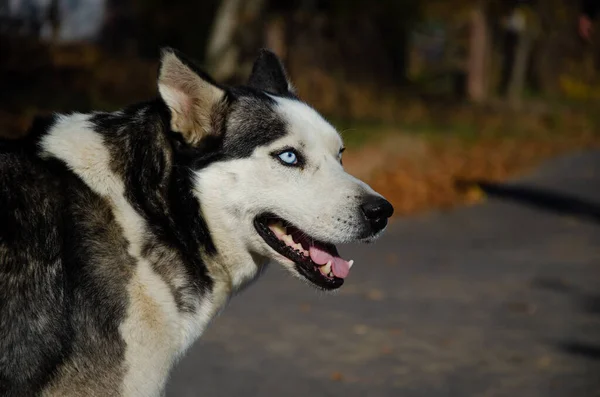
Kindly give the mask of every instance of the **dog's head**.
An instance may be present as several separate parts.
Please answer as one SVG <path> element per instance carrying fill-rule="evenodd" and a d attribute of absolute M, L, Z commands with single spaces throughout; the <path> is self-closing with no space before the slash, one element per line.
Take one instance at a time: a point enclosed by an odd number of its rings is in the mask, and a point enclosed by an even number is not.
<path fill-rule="evenodd" d="M 198 165 L 195 170 L 195 194 L 199 198 L 202 211 L 218 250 L 224 251 L 228 264 L 251 275 L 256 272 L 256 263 L 268 259 L 279 263 L 295 275 L 305 278 L 322 289 L 334 289 L 341 286 L 353 263 L 339 256 L 334 244 L 358 241 L 371 241 L 380 235 L 393 211 L 391 204 L 364 183 L 345 172 L 342 165 L 343 142 L 336 130 L 313 109 L 297 98 L 279 59 L 272 52 L 262 51 L 254 66 L 247 86 L 232 88 L 219 86 L 173 50 L 164 50 L 159 79 L 159 91 L 171 114 L 171 129 L 180 134 L 186 145 L 210 151 L 217 157 L 205 165 Z M 253 258 L 247 266 L 248 258 Z"/>

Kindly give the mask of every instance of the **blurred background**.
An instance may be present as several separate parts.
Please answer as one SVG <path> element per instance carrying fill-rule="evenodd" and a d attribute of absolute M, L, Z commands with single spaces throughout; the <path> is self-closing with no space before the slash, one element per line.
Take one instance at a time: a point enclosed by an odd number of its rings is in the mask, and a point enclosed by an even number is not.
<path fill-rule="evenodd" d="M 400 186 L 412 193 L 392 198 L 400 214 L 445 207 L 474 198 L 459 195 L 451 182 L 454 177 L 503 179 L 557 153 L 598 144 L 600 89 L 600 29 L 591 29 L 597 0 L 540 0 L 536 1 L 480 0 L 204 0 L 200 1 L 154 0 L 0 0 L 0 135 L 17 136 L 24 133 L 34 115 L 54 111 L 112 110 L 154 96 L 159 47 L 167 45 L 184 51 L 219 81 L 238 85 L 246 80 L 258 48 L 269 47 L 282 58 L 301 97 L 325 115 L 343 132 L 350 149 L 346 163 L 350 170 L 371 182 L 392 197 Z"/>
<path fill-rule="evenodd" d="M 347 144 L 344 165 L 391 200 L 399 217 L 386 237 L 375 247 L 347 248 L 362 261 L 337 297 L 319 296 L 274 269 L 221 316 L 175 374 L 167 395 L 184 396 L 206 395 L 483 396 L 600 396 L 600 275 L 599 270 L 600 166 L 596 149 L 600 144 L 600 20 L 595 22 L 599 1 L 551 0 L 523 1 L 491 0 L 0 0 L 0 137 L 22 137 L 35 115 L 58 111 L 113 110 L 156 95 L 157 60 L 161 45 L 175 47 L 193 58 L 219 82 L 243 84 L 259 48 L 268 47 L 282 57 L 300 97 L 325 115 L 342 133 Z"/>

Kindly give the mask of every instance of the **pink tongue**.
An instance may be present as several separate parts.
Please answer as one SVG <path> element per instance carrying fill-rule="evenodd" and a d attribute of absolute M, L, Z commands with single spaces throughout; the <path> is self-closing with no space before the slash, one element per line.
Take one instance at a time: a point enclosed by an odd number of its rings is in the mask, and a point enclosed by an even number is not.
<path fill-rule="evenodd" d="M 314 262 L 319 265 L 325 265 L 329 260 L 333 260 L 333 256 L 322 248 L 314 245 L 309 246 L 309 252 L 310 256 L 313 261 Z"/>
<path fill-rule="evenodd" d="M 332 271 L 335 276 L 341 278 L 345 278 L 349 273 L 350 268 L 349 263 L 341 258 L 337 257 L 335 257 L 332 266 Z"/>
<path fill-rule="evenodd" d="M 332 260 L 332 271 L 335 276 L 340 278 L 344 278 L 348 275 L 350 268 L 349 263 L 341 258 L 333 255 L 322 247 L 311 245 L 309 249 L 309 253 L 312 261 L 319 265 L 325 265 L 328 261 Z"/>

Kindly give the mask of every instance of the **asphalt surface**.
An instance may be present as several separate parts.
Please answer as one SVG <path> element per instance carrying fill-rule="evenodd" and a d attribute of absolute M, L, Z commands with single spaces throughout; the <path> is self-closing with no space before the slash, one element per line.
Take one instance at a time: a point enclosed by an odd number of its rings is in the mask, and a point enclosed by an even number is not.
<path fill-rule="evenodd" d="M 504 396 L 577 397 L 600 396 L 600 152 L 585 152 L 553 160 L 526 177 L 506 185 L 484 185 L 489 194 L 484 203 L 444 213 L 440 212 L 398 220 L 375 245 L 344 247 L 341 255 L 357 262 L 341 291 L 334 295 L 320 294 L 273 265 L 264 277 L 233 300 L 173 372 L 166 396 L 404 396 Z"/>

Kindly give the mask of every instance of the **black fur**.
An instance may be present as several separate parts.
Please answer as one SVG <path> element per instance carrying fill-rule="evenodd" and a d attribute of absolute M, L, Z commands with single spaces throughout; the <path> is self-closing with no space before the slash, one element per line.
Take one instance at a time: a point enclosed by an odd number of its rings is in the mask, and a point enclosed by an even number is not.
<path fill-rule="evenodd" d="M 228 158 L 241 158 L 250 156 L 256 147 L 265 145 L 284 136 L 287 132 L 287 125 L 276 112 L 273 108 L 277 105 L 272 98 L 259 91 L 245 87 L 239 87 L 230 91 L 230 95 L 234 96 L 227 119 L 228 129 L 235 133 L 228 133 L 223 136 L 223 147 L 224 155 Z"/>
<path fill-rule="evenodd" d="M 290 84 L 283 66 L 281 62 L 277 56 L 269 50 L 262 49 L 254 65 L 248 82 L 248 86 L 279 96 L 296 97 L 290 88 Z"/>
<path fill-rule="evenodd" d="M 0 396 L 25 396 L 35 394 L 49 378 L 52 370 L 62 362 L 71 349 L 70 342 L 72 334 L 69 319 L 70 296 L 63 287 L 68 281 L 63 269 L 62 250 L 65 225 L 63 221 L 63 209 L 65 205 L 64 186 L 42 162 L 31 155 L 31 146 L 17 149 L 12 142 L 10 145 L 1 145 L 0 158 L 0 245 L 0 364 Z"/>

